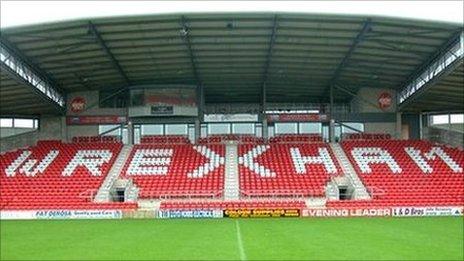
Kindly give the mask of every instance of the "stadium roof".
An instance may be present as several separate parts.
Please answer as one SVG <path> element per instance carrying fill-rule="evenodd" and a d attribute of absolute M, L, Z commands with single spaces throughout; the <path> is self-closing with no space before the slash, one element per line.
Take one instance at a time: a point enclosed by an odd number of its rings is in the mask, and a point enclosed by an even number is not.
<path fill-rule="evenodd" d="M 22 58 L 28 66 L 59 93 L 86 90 L 119 89 L 124 87 L 145 84 L 183 83 L 203 85 L 206 103 L 219 102 L 260 102 L 264 89 L 267 102 L 327 102 L 330 85 L 338 85 L 349 91 L 335 90 L 335 101 L 345 102 L 351 100 L 350 92 L 355 93 L 360 87 L 387 88 L 399 91 L 405 88 L 414 76 L 454 39 L 458 39 L 464 27 L 459 24 L 435 22 L 396 18 L 312 14 L 268 13 L 213 13 L 207 14 L 182 14 L 118 17 L 78 20 L 1 29 L 1 44 Z M 37 92 L 25 87 L 26 83 L 14 78 L 6 67 L 2 65 L 1 103 L 0 114 L 40 114 L 55 111 L 56 107 L 50 106 L 50 99 L 37 99 Z M 421 94 L 417 104 L 405 106 L 404 110 L 431 110 L 442 108 L 439 104 L 428 107 L 434 100 L 434 93 L 444 93 L 442 97 L 458 97 L 453 92 L 462 93 L 462 67 L 458 63 L 456 72 L 448 72 L 442 75 L 440 83 L 423 89 L 433 94 Z M 454 98 L 451 103 L 447 103 L 451 109 L 462 108 L 462 101 Z"/>

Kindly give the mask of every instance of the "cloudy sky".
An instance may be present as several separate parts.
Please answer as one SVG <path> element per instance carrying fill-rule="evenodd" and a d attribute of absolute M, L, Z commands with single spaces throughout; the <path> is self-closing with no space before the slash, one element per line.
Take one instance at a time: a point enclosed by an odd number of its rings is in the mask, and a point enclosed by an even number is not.
<path fill-rule="evenodd" d="M 255 1 L 244 2 L 240 1 L 131 1 L 22 1 L 0 0 L 0 19 L 1 27 L 6 27 L 81 18 L 114 16 L 119 15 L 153 14 L 206 12 L 234 12 L 241 11 L 250 12 L 255 11 L 270 12 L 274 11 L 289 12 L 352 14 L 375 15 L 412 18 L 459 23 L 464 23 L 464 1 L 460 0 L 456 1 L 376 1 L 369 2 L 363 1 Z"/>

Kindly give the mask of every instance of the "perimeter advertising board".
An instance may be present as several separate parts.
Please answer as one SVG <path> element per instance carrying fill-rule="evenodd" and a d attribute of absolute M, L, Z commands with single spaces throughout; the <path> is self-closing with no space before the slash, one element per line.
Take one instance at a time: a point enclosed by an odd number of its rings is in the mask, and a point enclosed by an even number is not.
<path fill-rule="evenodd" d="M 389 216 L 398 217 L 443 216 L 463 216 L 464 212 L 463 207 L 442 207 L 436 206 L 434 207 L 406 207 L 384 208 L 338 208 L 316 209 L 306 209 L 302 210 L 302 216 L 305 217 L 376 217 Z"/>
<path fill-rule="evenodd" d="M 35 215 L 36 219 L 118 219 L 122 218 L 122 211 L 118 210 L 45 210 L 41 211 L 37 211 Z"/>
<path fill-rule="evenodd" d="M 122 219 L 122 211 L 118 210 L 33 210 L 31 211 L 0 211 L 0 220 L 35 219 Z"/>
<path fill-rule="evenodd" d="M 410 217 L 431 216 L 462 216 L 464 213 L 463 207 L 440 207 L 404 207 L 392 208 L 392 215 L 399 217 Z"/>
<path fill-rule="evenodd" d="M 298 209 L 248 209 L 244 210 L 228 209 L 229 210 L 224 210 L 224 217 L 237 218 L 258 218 L 279 217 L 299 217 L 300 215 L 300 210 Z"/>
<path fill-rule="evenodd" d="M 222 210 L 159 210 L 158 213 L 157 217 L 160 218 L 166 219 L 175 218 L 222 218 L 223 214 Z"/>
<path fill-rule="evenodd" d="M 370 208 L 348 209 L 341 208 L 339 209 L 305 209 L 301 212 L 303 217 L 370 217 L 387 216 L 391 216 L 391 208 Z"/>

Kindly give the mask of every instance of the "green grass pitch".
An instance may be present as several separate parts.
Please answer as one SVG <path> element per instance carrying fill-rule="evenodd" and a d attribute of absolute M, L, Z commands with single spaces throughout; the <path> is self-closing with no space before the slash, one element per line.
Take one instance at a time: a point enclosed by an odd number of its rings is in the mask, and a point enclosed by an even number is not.
<path fill-rule="evenodd" d="M 80 260 L 127 260 L 131 259 L 180 260 L 320 260 L 348 259 L 355 260 L 389 260 L 393 259 L 410 260 L 464 260 L 464 253 L 464 219 L 460 217 L 445 217 L 441 218 L 327 218 L 249 219 L 187 220 L 90 220 L 36 221 L 1 221 L 1 259 L 40 260 L 67 259 Z"/>

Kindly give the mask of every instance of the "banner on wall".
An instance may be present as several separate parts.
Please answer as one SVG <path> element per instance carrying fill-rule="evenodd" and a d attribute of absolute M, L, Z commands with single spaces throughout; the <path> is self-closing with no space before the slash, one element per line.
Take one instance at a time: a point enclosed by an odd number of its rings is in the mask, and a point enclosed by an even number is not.
<path fill-rule="evenodd" d="M 328 121 L 328 118 L 326 114 L 267 114 L 266 117 L 268 122 L 311 122 Z"/>
<path fill-rule="evenodd" d="M 300 210 L 298 209 L 248 209 L 244 210 L 228 209 L 229 210 L 224 210 L 224 217 L 237 218 L 257 218 L 278 217 L 299 217 L 300 215 Z"/>
<path fill-rule="evenodd" d="M 69 125 L 89 125 L 108 124 L 123 124 L 127 123 L 127 117 L 125 116 L 120 116 L 113 115 L 109 116 L 67 116 L 66 121 L 68 126 Z"/>
<path fill-rule="evenodd" d="M 157 217 L 159 218 L 163 218 L 167 219 L 172 218 L 222 218 L 223 214 L 222 210 L 159 210 L 158 213 Z"/>

